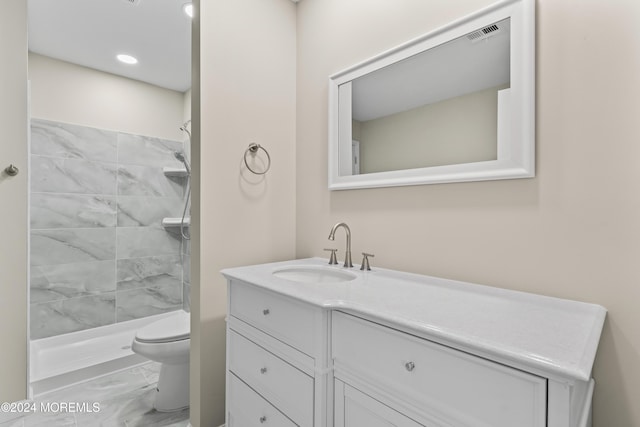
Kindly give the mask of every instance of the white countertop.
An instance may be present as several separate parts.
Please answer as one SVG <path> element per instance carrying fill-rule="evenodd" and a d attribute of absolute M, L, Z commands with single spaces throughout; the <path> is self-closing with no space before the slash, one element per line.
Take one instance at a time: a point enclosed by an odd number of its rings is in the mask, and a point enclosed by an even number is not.
<path fill-rule="evenodd" d="M 493 356 L 499 361 L 513 366 L 568 379 L 589 380 L 606 313 L 602 306 L 450 280 L 377 268 L 365 273 L 357 268 L 345 269 L 341 266 L 328 266 L 326 259 L 310 258 L 298 260 L 225 269 L 221 273 L 228 279 L 237 279 L 323 308 L 344 310 L 365 315 L 370 318 L 397 325 L 403 329 L 480 355 Z M 336 283 L 299 283 L 276 277 L 273 272 L 288 266 L 323 266 L 356 274 L 356 280 Z"/>

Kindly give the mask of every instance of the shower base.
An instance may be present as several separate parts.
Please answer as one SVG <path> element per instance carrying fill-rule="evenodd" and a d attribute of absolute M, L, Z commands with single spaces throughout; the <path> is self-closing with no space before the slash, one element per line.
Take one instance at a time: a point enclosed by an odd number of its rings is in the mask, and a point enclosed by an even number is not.
<path fill-rule="evenodd" d="M 161 314 L 101 327 L 30 341 L 30 376 L 31 396 L 35 397 L 54 390 L 144 363 L 149 360 L 131 351 L 131 344 L 137 330 L 152 322 L 166 317 L 172 313 Z"/>

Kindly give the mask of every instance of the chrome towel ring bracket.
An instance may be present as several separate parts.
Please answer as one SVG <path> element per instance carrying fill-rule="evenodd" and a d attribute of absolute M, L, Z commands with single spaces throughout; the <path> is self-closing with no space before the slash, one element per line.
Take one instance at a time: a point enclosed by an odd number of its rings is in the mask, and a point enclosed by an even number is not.
<path fill-rule="evenodd" d="M 250 143 L 244 154 L 244 162 L 248 170 L 253 173 L 257 175 L 263 175 L 267 173 L 270 168 L 271 164 L 271 160 L 268 152 L 265 148 L 260 145 L 256 143 Z M 253 169 L 249 164 L 247 157 L 249 155 L 255 156 L 260 149 L 266 154 L 267 158 L 267 165 L 264 171 L 257 171 Z"/>

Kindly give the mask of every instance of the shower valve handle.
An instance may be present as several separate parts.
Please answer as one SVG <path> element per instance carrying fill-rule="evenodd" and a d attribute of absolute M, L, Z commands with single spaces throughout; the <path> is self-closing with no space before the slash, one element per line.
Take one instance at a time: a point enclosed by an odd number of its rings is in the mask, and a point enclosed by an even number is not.
<path fill-rule="evenodd" d="M 7 175 L 11 176 L 15 176 L 19 173 L 19 169 L 15 166 L 12 164 L 11 164 L 5 168 L 4 171 Z"/>

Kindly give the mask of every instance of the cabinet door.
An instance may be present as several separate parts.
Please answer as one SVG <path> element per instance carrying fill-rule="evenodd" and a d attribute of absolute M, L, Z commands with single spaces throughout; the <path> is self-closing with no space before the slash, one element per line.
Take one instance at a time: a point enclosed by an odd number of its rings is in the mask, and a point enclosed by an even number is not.
<path fill-rule="evenodd" d="M 335 427 L 425 427 L 377 400 L 372 398 L 353 387 L 339 380 L 335 380 Z"/>
<path fill-rule="evenodd" d="M 383 326 L 347 314 L 335 312 L 332 316 L 332 355 L 334 362 L 335 377 L 349 382 L 349 377 L 354 375 L 392 396 L 394 401 L 404 402 L 426 417 L 431 417 L 453 426 L 494 427 L 546 427 L 546 379 L 508 367 Z"/>

